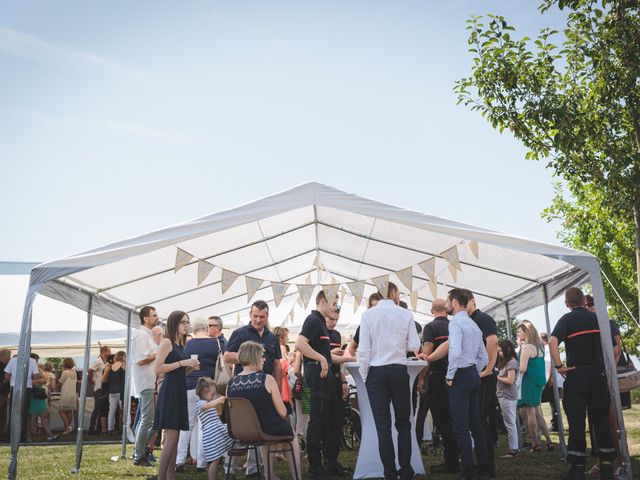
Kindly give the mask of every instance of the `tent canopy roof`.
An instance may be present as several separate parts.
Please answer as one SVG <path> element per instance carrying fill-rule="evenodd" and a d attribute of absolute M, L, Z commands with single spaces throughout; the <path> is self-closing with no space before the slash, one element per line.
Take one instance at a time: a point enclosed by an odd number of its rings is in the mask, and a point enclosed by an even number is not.
<path fill-rule="evenodd" d="M 505 303 L 512 316 L 544 303 L 542 285 L 547 289 L 548 301 L 556 297 L 568 286 L 584 282 L 588 276 L 578 265 L 597 261 L 589 253 L 513 236 L 392 206 L 344 192 L 315 181 L 243 205 L 37 266 L 31 273 L 32 290 L 87 310 L 91 296 L 93 312 L 103 317 L 126 323 L 130 312 L 150 303 L 163 314 L 181 309 L 193 316 L 219 315 L 230 325 L 248 314 L 248 303 L 244 278 L 238 278 L 223 295 L 221 288 L 222 269 L 266 281 L 252 299 L 262 298 L 271 305 L 271 324 L 280 324 L 293 309 L 296 318 L 302 319 L 302 308 L 296 305 L 298 289 L 290 285 L 278 309 L 273 309 L 274 297 L 270 281 L 305 285 L 310 274 L 314 283 L 366 281 L 365 297 L 376 290 L 370 279 L 389 273 L 404 294 L 410 293 L 394 273 L 412 266 L 413 290 L 418 292 L 416 319 L 425 322 L 433 296 L 427 275 L 417 264 L 435 257 L 438 296 L 444 296 L 450 287 L 459 286 L 473 290 L 479 307 L 493 314 L 497 321 L 505 318 Z M 461 269 L 454 278 L 442 253 L 457 246 Z M 216 266 L 199 286 L 197 280 L 199 259 Z M 184 268 L 174 272 L 178 247 L 194 257 Z M 470 247 L 472 241 L 478 242 L 479 252 L 477 259 Z M 319 275 L 314 264 L 319 257 L 324 269 Z M 352 303 L 352 295 L 347 293 L 346 304 Z M 344 308 L 348 318 L 354 308 Z"/>

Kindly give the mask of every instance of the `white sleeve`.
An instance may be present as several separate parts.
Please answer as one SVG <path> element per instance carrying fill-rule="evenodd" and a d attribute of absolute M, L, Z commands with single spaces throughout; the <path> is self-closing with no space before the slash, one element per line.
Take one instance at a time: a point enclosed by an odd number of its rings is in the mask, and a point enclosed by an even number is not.
<path fill-rule="evenodd" d="M 409 324 L 407 344 L 407 352 L 413 352 L 421 347 L 420 340 L 417 333 L 413 316 L 410 312 L 409 315 Z"/>
<path fill-rule="evenodd" d="M 16 363 L 16 357 L 12 357 L 9 362 L 6 366 L 4 372 L 13 376 Z"/>
<path fill-rule="evenodd" d="M 359 367 L 363 382 L 366 382 L 370 361 L 371 342 L 368 322 L 366 321 L 367 317 L 366 311 L 361 318 L 360 329 L 360 336 L 358 345 L 357 356 Z"/>
<path fill-rule="evenodd" d="M 148 344 L 145 337 L 145 334 L 139 332 L 133 340 L 132 345 L 132 351 L 133 361 L 136 363 L 144 359 L 153 352 L 148 351 Z"/>

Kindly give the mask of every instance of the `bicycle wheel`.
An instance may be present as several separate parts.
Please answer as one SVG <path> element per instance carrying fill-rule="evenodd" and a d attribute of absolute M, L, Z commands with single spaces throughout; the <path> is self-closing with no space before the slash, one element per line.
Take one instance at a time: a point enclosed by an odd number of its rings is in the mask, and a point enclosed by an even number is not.
<path fill-rule="evenodd" d="M 343 437 L 346 448 L 350 450 L 356 450 L 360 448 L 361 432 L 361 425 L 359 412 L 355 409 L 351 409 L 345 418 L 345 421 L 343 425 Z"/>

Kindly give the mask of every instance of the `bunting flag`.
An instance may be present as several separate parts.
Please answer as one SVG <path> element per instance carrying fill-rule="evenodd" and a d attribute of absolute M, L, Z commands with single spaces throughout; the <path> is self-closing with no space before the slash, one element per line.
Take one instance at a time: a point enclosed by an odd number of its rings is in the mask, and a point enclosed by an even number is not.
<path fill-rule="evenodd" d="M 428 277 L 430 281 L 435 283 L 436 281 L 435 265 L 436 259 L 435 257 L 429 259 L 418 264 L 418 265 L 425 273 Z"/>
<path fill-rule="evenodd" d="M 344 300 L 347 292 L 345 287 L 341 285 L 340 290 L 340 303 L 341 305 L 344 304 Z"/>
<path fill-rule="evenodd" d="M 278 307 L 285 295 L 288 288 L 290 284 L 278 282 L 271 282 L 272 289 L 274 297 L 275 306 Z"/>
<path fill-rule="evenodd" d="M 346 283 L 354 298 L 354 304 L 359 305 L 362 300 L 364 292 L 365 284 L 364 282 L 352 282 Z"/>
<path fill-rule="evenodd" d="M 461 271 L 459 256 L 457 248 L 457 244 L 449 249 L 443 252 L 442 253 L 443 258 L 447 261 L 449 265 L 458 270 Z"/>
<path fill-rule="evenodd" d="M 413 311 L 415 312 L 417 311 L 418 295 L 418 291 L 416 290 L 410 292 L 410 301 Z"/>
<path fill-rule="evenodd" d="M 353 313 L 355 314 L 360 306 L 360 304 L 359 303 L 354 301 L 353 306 Z"/>
<path fill-rule="evenodd" d="M 296 284 L 299 292 L 299 299 L 301 300 L 302 306 L 306 311 L 310 300 L 313 294 L 315 287 L 314 285 L 310 285 Z"/>
<path fill-rule="evenodd" d="M 247 303 L 251 302 L 252 299 L 256 292 L 260 289 L 264 282 L 264 280 L 248 276 L 245 276 L 246 289 L 247 293 Z"/>
<path fill-rule="evenodd" d="M 396 271 L 396 275 L 400 280 L 404 286 L 406 286 L 409 291 L 413 291 L 413 278 L 412 267 L 408 267 L 397 272 Z"/>
<path fill-rule="evenodd" d="M 290 319 L 291 324 L 294 324 L 294 319 L 295 301 L 290 311 L 288 315 L 288 316 Z"/>
<path fill-rule="evenodd" d="M 457 281 L 457 271 L 452 265 L 448 265 L 448 269 L 451 275 L 453 282 L 456 283 Z"/>
<path fill-rule="evenodd" d="M 300 296 L 298 296 L 298 298 L 296 302 L 301 308 L 306 309 L 306 308 Z"/>
<path fill-rule="evenodd" d="M 472 253 L 476 259 L 479 259 L 479 246 L 477 241 L 473 240 L 469 242 L 469 246 Z"/>
<path fill-rule="evenodd" d="M 321 283 L 321 270 L 322 270 L 326 269 L 325 268 L 323 263 L 318 252 L 313 264 L 316 267 L 317 279 L 316 283 Z"/>
<path fill-rule="evenodd" d="M 174 273 L 176 273 L 182 268 L 188 264 L 194 257 L 189 253 L 179 248 L 177 248 L 175 263 L 174 269 Z"/>
<path fill-rule="evenodd" d="M 222 294 L 226 293 L 226 292 L 231 286 L 241 275 L 237 273 L 222 268 L 221 280 L 221 284 Z"/>
<path fill-rule="evenodd" d="M 438 285 L 437 287 L 437 282 L 433 281 L 431 281 L 428 283 L 432 296 L 433 299 L 437 298 L 437 291 Z"/>
<path fill-rule="evenodd" d="M 389 274 L 370 279 L 373 284 L 378 290 L 382 294 L 383 298 L 387 298 L 388 290 L 389 278 Z"/>
<path fill-rule="evenodd" d="M 202 260 L 198 260 L 198 286 L 202 284 L 213 269 L 214 265 Z"/>
<path fill-rule="evenodd" d="M 311 273 L 309 273 L 306 278 L 305 281 L 305 282 L 307 285 L 311 285 L 312 284 L 312 280 Z"/>
<path fill-rule="evenodd" d="M 325 284 L 321 286 L 324 292 L 326 297 L 329 304 L 332 305 L 335 298 L 337 296 L 340 285 L 338 284 Z"/>

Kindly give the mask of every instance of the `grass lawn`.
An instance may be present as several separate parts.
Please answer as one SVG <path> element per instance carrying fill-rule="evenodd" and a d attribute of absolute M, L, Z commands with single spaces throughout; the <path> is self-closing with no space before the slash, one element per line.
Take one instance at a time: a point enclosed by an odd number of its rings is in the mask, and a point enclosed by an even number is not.
<path fill-rule="evenodd" d="M 41 479 L 52 480 L 73 478 L 78 479 L 155 479 L 156 468 L 135 467 L 129 460 L 110 461 L 111 457 L 120 454 L 120 445 L 85 445 L 81 473 L 74 476 L 70 472 L 75 460 L 75 445 L 52 445 L 20 447 L 19 479 Z M 511 479 L 526 477 L 526 480 L 547 480 L 559 477 L 568 467 L 560 461 L 558 448 L 553 452 L 543 452 L 532 454 L 523 453 L 514 459 L 497 459 L 498 478 Z M 625 411 L 625 422 L 629 435 L 629 446 L 632 458 L 634 476 L 640 477 L 640 405 L 634 405 L 633 409 Z M 179 474 L 177 478 L 181 480 L 206 479 L 206 474 L 196 472 L 194 468 L 187 468 L 183 474 Z M 9 448 L 2 446 L 0 450 L 0 468 L 5 472 L 8 465 L 9 455 Z M 353 467 L 356 460 L 357 452 L 342 452 L 340 458 L 343 463 Z M 283 480 L 290 477 L 285 463 L 279 460 L 277 470 L 279 477 Z M 423 456 L 425 467 L 440 461 L 437 457 Z M 452 479 L 453 475 L 441 475 L 429 474 L 424 478 L 435 479 Z M 497 457 L 505 452 L 506 437 L 501 436 L 500 441 L 501 446 L 497 451 Z M 306 471 L 306 461 L 303 459 L 303 470 Z M 128 450 L 129 456 L 132 450 L 131 445 Z M 544 413 L 549 418 L 548 410 Z"/>

